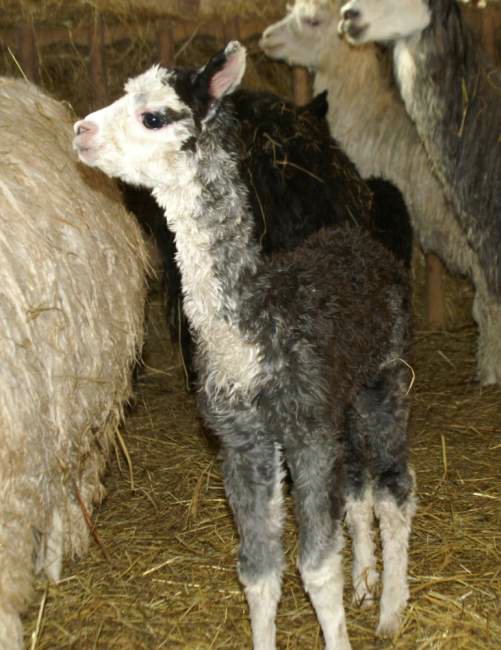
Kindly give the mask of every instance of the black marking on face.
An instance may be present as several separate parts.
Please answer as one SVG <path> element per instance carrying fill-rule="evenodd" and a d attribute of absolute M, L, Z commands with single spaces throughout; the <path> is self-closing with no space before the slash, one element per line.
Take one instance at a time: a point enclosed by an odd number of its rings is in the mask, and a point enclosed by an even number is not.
<path fill-rule="evenodd" d="M 179 98 L 190 107 L 195 125 L 200 131 L 202 121 L 210 108 L 211 100 L 206 87 L 201 87 L 198 80 L 200 72 L 193 69 L 189 69 L 175 68 L 167 83 L 171 84 Z"/>
<path fill-rule="evenodd" d="M 194 153 L 196 151 L 196 147 L 197 141 L 194 135 L 189 138 L 184 142 L 181 148 L 182 151 L 189 151 Z"/>

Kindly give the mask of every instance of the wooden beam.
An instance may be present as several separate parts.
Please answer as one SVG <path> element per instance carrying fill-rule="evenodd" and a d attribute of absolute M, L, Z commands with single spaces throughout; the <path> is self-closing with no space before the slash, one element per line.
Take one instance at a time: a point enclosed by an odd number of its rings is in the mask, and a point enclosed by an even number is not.
<path fill-rule="evenodd" d="M 182 15 L 187 15 L 191 18 L 194 18 L 198 16 L 200 8 L 200 0 L 177 0 L 177 11 Z"/>
<path fill-rule="evenodd" d="M 223 31 L 225 44 L 232 40 L 240 40 L 241 38 L 240 20 L 238 16 L 225 20 L 224 27 Z"/>
<path fill-rule="evenodd" d="M 439 258 L 433 254 L 426 254 L 426 299 L 427 319 L 430 329 L 435 330 L 445 329 L 446 325 L 446 317 L 443 284 L 443 278 L 444 268 Z"/>
<path fill-rule="evenodd" d="M 489 8 L 481 9 L 482 17 L 482 42 L 488 55 L 493 62 L 496 62 L 498 58 L 496 35 L 498 24 L 496 20 L 499 14 L 495 11 L 490 11 Z"/>
<path fill-rule="evenodd" d="M 300 67 L 293 67 L 293 94 L 295 105 L 303 106 L 311 101 L 312 95 L 312 87 L 310 74 L 306 68 Z"/>
<path fill-rule="evenodd" d="M 93 108 L 99 108 L 106 104 L 108 96 L 107 79 L 105 61 L 105 33 L 104 21 L 101 15 L 96 12 L 93 24 L 90 29 L 89 37 L 90 55 L 90 72 L 93 94 L 92 100 Z"/>
<path fill-rule="evenodd" d="M 174 57 L 175 45 L 172 21 L 168 19 L 162 19 L 158 24 L 158 30 L 157 35 L 159 59 L 160 65 L 167 67 L 172 66 L 174 62 Z"/>
<path fill-rule="evenodd" d="M 36 47 L 35 34 L 33 25 L 27 24 L 23 24 L 19 27 L 18 34 L 18 45 L 17 50 L 19 59 L 19 63 L 24 73 L 29 80 L 35 83 L 37 82 L 39 77 L 38 70 L 38 59 Z"/>
<path fill-rule="evenodd" d="M 70 43 L 85 47 L 89 45 L 89 26 L 84 25 L 72 30 L 62 28 L 48 29 L 44 28 L 36 29 L 36 40 L 38 49 L 59 43 L 63 44 Z M 175 44 L 178 44 L 191 36 L 195 31 L 197 35 L 212 36 L 221 39 L 223 30 L 221 21 L 212 19 L 201 22 L 193 20 L 169 19 L 171 23 Z M 106 46 L 112 45 L 118 41 L 134 38 L 134 28 L 122 23 L 121 24 L 106 26 L 104 40 Z M 261 34 L 271 21 L 265 21 L 261 19 L 253 19 L 239 22 L 240 39 L 244 40 L 252 36 Z M 14 50 L 18 47 L 19 29 L 0 29 L 0 42 Z M 145 21 L 144 26 L 146 26 L 145 35 L 146 40 L 154 42 L 158 32 L 153 26 L 153 21 Z M 147 29 L 150 22 L 151 28 Z M 277 20 L 281 17 L 277 16 Z"/>

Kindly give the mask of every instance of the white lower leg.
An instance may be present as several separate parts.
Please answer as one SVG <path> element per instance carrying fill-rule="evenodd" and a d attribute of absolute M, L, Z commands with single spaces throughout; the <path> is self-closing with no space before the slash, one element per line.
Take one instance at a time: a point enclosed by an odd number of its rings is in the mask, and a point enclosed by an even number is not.
<path fill-rule="evenodd" d="M 482 385 L 501 383 L 501 305 L 490 296 L 480 269 L 474 267 L 474 282 L 476 290 L 473 306 L 473 316 L 478 326 L 477 355 L 477 376 Z"/>
<path fill-rule="evenodd" d="M 63 523 L 59 510 L 53 509 L 52 519 L 46 543 L 45 563 L 44 568 L 47 575 L 53 582 L 57 582 L 60 578 L 62 569 L 63 551 L 63 542 L 64 536 Z"/>
<path fill-rule="evenodd" d="M 393 498 L 389 495 L 375 502 L 375 511 L 380 523 L 383 554 L 383 569 L 382 592 L 380 606 L 380 615 L 377 633 L 381 637 L 395 636 L 399 629 L 401 620 L 401 615 L 408 601 L 409 593 L 407 578 L 408 556 L 408 545 L 411 528 L 411 521 L 415 511 L 415 502 L 412 495 L 409 500 L 403 507 L 399 507 Z"/>
<path fill-rule="evenodd" d="M 311 569 L 306 566 L 300 567 L 303 584 L 310 597 L 318 618 L 324 637 L 326 650 L 350 650 L 351 646 L 348 638 L 343 600 L 343 574 L 341 548 L 337 548 L 318 568 Z"/>
<path fill-rule="evenodd" d="M 373 500 L 371 490 L 367 489 L 361 499 L 348 497 L 346 501 L 346 519 L 352 540 L 353 556 L 352 573 L 354 594 L 353 599 L 355 603 L 364 606 L 371 606 L 374 602 L 373 588 L 378 581 L 379 575 L 376 569 L 375 546 L 373 538 Z"/>
<path fill-rule="evenodd" d="M 276 613 L 281 591 L 281 579 L 276 573 L 272 573 L 251 583 L 251 582 L 241 578 L 245 588 L 245 592 L 249 608 L 251 623 L 254 650 L 275 650 L 276 646 L 276 630 L 275 623 Z"/>
<path fill-rule="evenodd" d="M 4 608 L 3 603 L 0 606 L 0 650 L 23 650 L 24 646 L 23 641 L 23 630 L 19 614 L 11 608 Z"/>

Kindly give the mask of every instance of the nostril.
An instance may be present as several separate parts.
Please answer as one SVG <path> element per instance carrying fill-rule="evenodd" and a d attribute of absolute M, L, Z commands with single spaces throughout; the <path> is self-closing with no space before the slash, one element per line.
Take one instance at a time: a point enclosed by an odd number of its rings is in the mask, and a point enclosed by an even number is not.
<path fill-rule="evenodd" d="M 342 16 L 344 20 L 353 20 L 357 19 L 360 15 L 359 11 L 355 9 L 348 9 L 343 12 Z"/>
<path fill-rule="evenodd" d="M 85 134 L 92 135 L 97 133 L 98 129 L 97 125 L 93 122 L 89 120 L 84 120 L 76 123 L 75 126 L 75 131 L 78 136 Z"/>

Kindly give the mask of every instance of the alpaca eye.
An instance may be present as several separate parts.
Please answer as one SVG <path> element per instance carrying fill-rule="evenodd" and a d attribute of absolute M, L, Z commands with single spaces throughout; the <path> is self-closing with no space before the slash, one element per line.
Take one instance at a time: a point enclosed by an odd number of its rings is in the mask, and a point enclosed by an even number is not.
<path fill-rule="evenodd" d="M 160 129 L 165 125 L 166 121 L 164 116 L 160 113 L 155 113 L 145 112 L 142 116 L 142 122 L 144 126 L 148 129 Z"/>
<path fill-rule="evenodd" d="M 303 18 L 303 23 L 309 27 L 316 28 L 314 27 L 318 27 L 321 23 L 319 20 L 310 18 Z"/>

